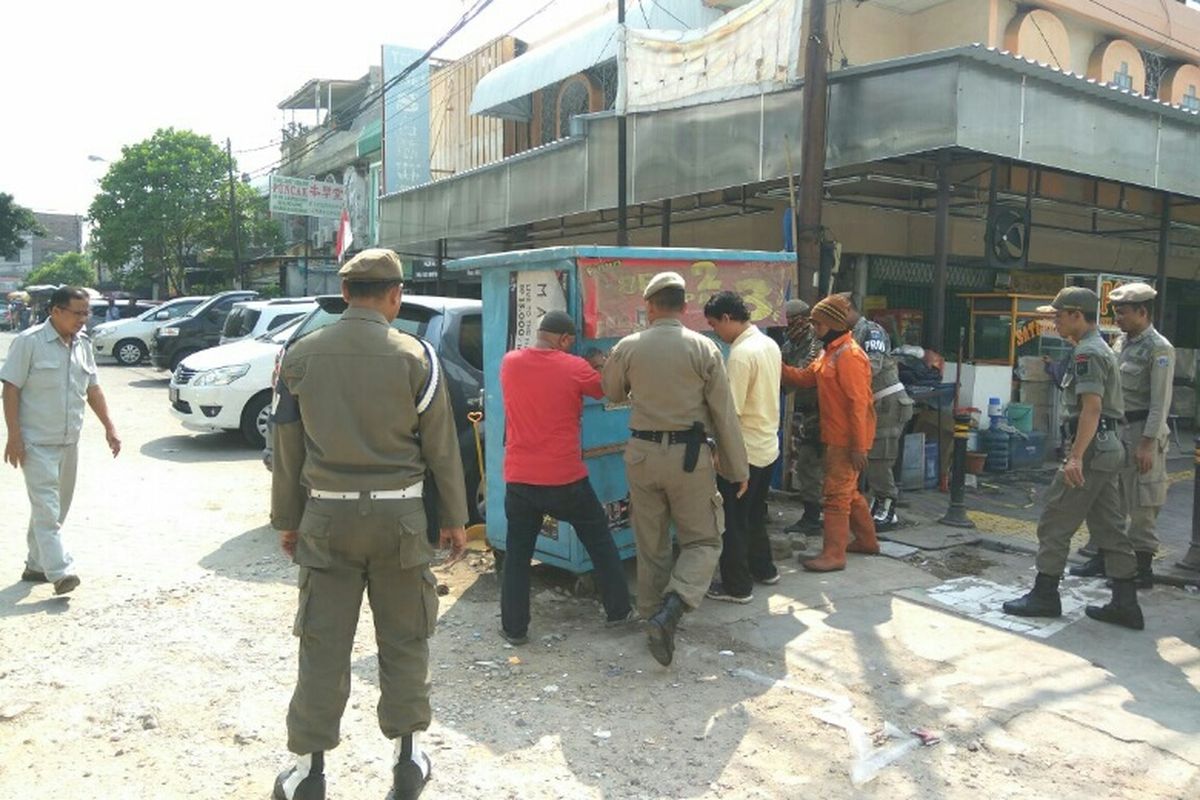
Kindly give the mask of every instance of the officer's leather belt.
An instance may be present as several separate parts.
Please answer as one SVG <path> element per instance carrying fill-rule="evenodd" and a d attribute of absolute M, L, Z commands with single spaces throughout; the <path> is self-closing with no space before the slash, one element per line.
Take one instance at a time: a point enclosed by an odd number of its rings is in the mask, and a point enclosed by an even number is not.
<path fill-rule="evenodd" d="M 374 500 L 417 499 L 422 498 L 422 484 L 418 483 L 401 490 L 389 490 L 350 492 L 345 492 L 310 489 L 308 493 L 310 497 L 318 499 L 347 500 L 358 500 L 365 497 Z"/>
<path fill-rule="evenodd" d="M 630 434 L 633 438 L 659 443 L 666 439 L 669 444 L 686 444 L 698 439 L 703 439 L 703 432 L 698 434 L 692 430 L 676 431 L 658 431 L 636 430 L 631 429 Z"/>
<path fill-rule="evenodd" d="M 1149 409 L 1143 410 L 1127 411 L 1125 414 L 1125 418 L 1127 422 L 1138 422 L 1145 421 L 1149 416 Z"/>
<path fill-rule="evenodd" d="M 903 383 L 895 383 L 893 385 L 875 392 L 873 396 L 873 400 L 877 401 L 883 398 L 906 390 Z"/>
<path fill-rule="evenodd" d="M 1109 417 L 1101 417 L 1098 423 L 1097 432 L 1113 432 L 1117 431 L 1120 425 L 1124 423 L 1124 419 Z M 1066 427 L 1070 435 L 1073 436 L 1077 433 L 1078 425 L 1078 418 L 1070 418 L 1065 423 Z"/>

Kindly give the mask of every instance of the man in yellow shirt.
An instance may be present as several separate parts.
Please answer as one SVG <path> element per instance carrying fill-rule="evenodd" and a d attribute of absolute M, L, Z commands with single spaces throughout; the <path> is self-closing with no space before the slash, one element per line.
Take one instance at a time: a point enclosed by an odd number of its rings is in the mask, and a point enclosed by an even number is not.
<path fill-rule="evenodd" d="M 739 496 L 739 486 L 718 476 L 718 486 L 722 494 L 726 510 L 719 580 L 714 580 L 706 596 L 712 599 L 738 603 L 751 602 L 753 581 L 774 585 L 779 580 L 766 530 L 766 498 L 780 451 L 779 442 L 781 353 L 778 345 L 749 321 L 749 311 L 743 299 L 736 293 L 724 291 L 713 296 L 705 305 L 704 312 L 709 325 L 730 348 L 726 370 L 749 462 L 749 479 L 746 491 Z"/>

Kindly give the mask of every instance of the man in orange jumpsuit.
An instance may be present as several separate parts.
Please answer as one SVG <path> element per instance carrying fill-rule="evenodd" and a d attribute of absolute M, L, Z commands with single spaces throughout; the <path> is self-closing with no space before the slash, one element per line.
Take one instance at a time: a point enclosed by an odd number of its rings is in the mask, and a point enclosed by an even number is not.
<path fill-rule="evenodd" d="M 867 466 L 867 457 L 875 437 L 875 418 L 870 361 L 848 330 L 849 303 L 843 296 L 832 295 L 816 303 L 810 314 L 815 333 L 826 344 L 823 353 L 809 366 L 802 368 L 783 365 L 781 381 L 785 387 L 804 388 L 816 386 L 821 414 L 819 426 L 821 442 L 824 446 L 823 525 L 823 548 L 821 556 L 801 563 L 806 570 L 824 572 L 845 569 L 847 552 L 877 554 L 879 550 L 873 517 L 865 498 L 858 491 L 859 474 Z"/>

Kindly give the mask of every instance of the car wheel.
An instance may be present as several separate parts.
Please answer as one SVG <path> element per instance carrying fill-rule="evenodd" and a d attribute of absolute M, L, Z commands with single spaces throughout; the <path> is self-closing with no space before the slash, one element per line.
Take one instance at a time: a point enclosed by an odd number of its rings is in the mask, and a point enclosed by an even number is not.
<path fill-rule="evenodd" d="M 170 362 L 170 372 L 173 374 L 178 368 L 181 362 L 198 351 L 194 349 L 181 352 L 175 355 Z"/>
<path fill-rule="evenodd" d="M 270 409 L 271 393 L 269 389 L 254 395 L 246 404 L 241 415 L 241 432 L 246 441 L 253 447 L 260 449 L 264 448 Z"/>
<path fill-rule="evenodd" d="M 135 366 L 142 362 L 148 355 L 147 347 L 140 341 L 136 339 L 120 340 L 113 349 L 112 353 L 118 363 L 123 366 Z"/>

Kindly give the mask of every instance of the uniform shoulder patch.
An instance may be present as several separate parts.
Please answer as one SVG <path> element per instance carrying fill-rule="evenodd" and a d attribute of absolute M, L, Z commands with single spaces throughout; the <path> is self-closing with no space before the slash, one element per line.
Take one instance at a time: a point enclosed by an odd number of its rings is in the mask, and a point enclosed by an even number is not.
<path fill-rule="evenodd" d="M 1159 355 L 1155 360 L 1155 364 L 1160 367 L 1165 367 L 1169 365 L 1170 360 L 1168 356 L 1164 355 Z"/>
<path fill-rule="evenodd" d="M 1085 376 L 1089 374 L 1090 358 L 1087 354 L 1077 354 L 1074 360 L 1075 374 L 1081 376 Z"/>

